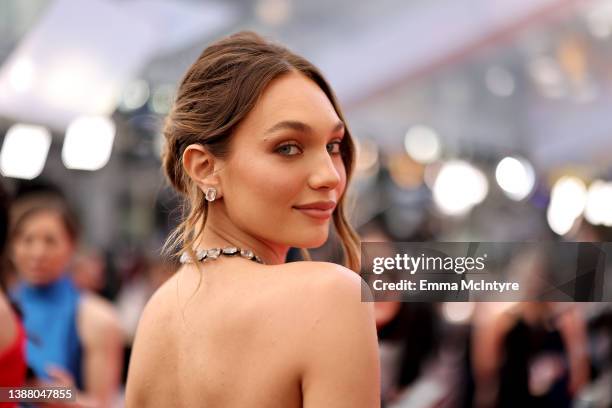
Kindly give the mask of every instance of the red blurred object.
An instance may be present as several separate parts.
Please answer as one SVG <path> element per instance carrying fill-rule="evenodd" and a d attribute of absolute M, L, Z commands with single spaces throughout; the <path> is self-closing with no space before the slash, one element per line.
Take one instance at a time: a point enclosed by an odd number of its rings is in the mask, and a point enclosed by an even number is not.
<path fill-rule="evenodd" d="M 17 325 L 17 334 L 12 344 L 4 350 L 0 350 L 0 387 L 20 387 L 24 386 L 26 373 L 25 352 L 25 331 L 19 319 L 15 315 L 15 321 Z M 17 405 L 13 403 L 0 402 L 0 408 L 16 407 Z"/>

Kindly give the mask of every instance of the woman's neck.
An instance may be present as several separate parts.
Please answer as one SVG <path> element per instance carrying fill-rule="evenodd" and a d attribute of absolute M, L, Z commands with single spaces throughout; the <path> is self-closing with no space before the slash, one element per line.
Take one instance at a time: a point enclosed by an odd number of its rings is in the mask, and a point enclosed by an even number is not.
<path fill-rule="evenodd" d="M 196 243 L 195 248 L 200 249 L 205 249 L 219 247 L 227 247 L 231 246 L 243 249 L 248 249 L 261 258 L 265 264 L 271 265 L 284 263 L 289 249 L 289 246 L 271 244 L 254 237 L 239 229 L 225 217 L 219 217 L 215 216 L 211 217 L 209 212 L 209 215 L 201 235 Z"/>

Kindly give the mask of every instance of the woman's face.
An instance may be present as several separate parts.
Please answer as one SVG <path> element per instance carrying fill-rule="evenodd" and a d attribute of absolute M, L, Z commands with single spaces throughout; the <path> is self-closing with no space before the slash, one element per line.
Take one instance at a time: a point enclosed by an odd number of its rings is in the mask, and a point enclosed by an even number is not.
<path fill-rule="evenodd" d="M 320 246 L 327 240 L 333 207 L 327 210 L 313 209 L 307 210 L 298 208 L 309 204 L 326 202 L 332 206 L 340 200 L 346 185 L 346 173 L 340 152 L 340 142 L 344 135 L 344 126 L 324 92 L 311 80 L 301 74 L 293 72 L 275 79 L 264 91 L 253 109 L 238 127 L 232 138 L 229 155 L 219 173 L 224 202 L 228 216 L 239 228 L 252 235 L 268 242 L 296 247 L 309 248 Z"/>
<path fill-rule="evenodd" d="M 22 278 L 29 283 L 35 285 L 45 285 L 57 280 L 63 273 L 73 253 L 74 245 L 65 227 L 60 215 L 50 211 L 38 211 L 28 216 L 22 221 L 20 229 L 16 233 L 12 246 L 12 259 Z"/>

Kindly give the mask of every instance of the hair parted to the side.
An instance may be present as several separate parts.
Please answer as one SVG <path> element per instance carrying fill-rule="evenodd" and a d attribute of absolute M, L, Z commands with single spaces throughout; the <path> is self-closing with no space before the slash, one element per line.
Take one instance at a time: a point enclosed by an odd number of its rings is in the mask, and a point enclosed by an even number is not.
<path fill-rule="evenodd" d="M 208 214 L 208 206 L 203 193 L 187 174 L 183 166 L 182 157 L 185 148 L 191 144 L 202 144 L 215 157 L 224 158 L 228 154 L 230 138 L 236 128 L 256 104 L 259 97 L 270 82 L 281 75 L 296 71 L 313 80 L 328 97 L 341 120 L 346 123 L 331 87 L 317 68 L 309 62 L 282 46 L 269 42 L 255 33 L 243 31 L 221 39 L 208 46 L 186 73 L 179 86 L 174 104 L 166 120 L 164 128 L 165 145 L 162 155 L 163 168 L 170 183 L 185 198 L 184 219 L 168 238 L 162 250 L 176 256 L 185 251 L 193 255 L 193 246 L 202 233 Z M 345 194 L 342 195 L 332 217 L 345 255 L 345 266 L 355 271 L 360 270 L 359 237 L 347 221 L 345 210 Z M 355 146 L 347 126 L 340 148 L 347 175 L 347 186 L 350 181 L 355 162 Z M 307 249 L 301 249 L 306 259 L 310 259 Z"/>

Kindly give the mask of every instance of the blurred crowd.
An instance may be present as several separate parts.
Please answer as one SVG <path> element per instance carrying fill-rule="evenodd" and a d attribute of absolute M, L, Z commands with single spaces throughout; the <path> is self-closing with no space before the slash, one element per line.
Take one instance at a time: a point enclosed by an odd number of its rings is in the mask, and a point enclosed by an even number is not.
<path fill-rule="evenodd" d="M 3 250 L 0 284 L 0 387 L 53 386 L 72 387 L 77 393 L 76 401 L 83 406 L 122 406 L 122 386 L 125 382 L 130 349 L 140 314 L 150 296 L 176 268 L 176 265 L 139 254 L 125 255 L 120 260 L 121 276 L 113 276 L 106 256 L 101 250 L 82 246 L 79 241 L 80 231 L 78 221 L 63 195 L 57 190 L 28 191 L 11 201 L 4 190 L 1 196 L 1 242 Z M 0 402 L 0 406 L 14 406 L 7 403 Z"/>
<path fill-rule="evenodd" d="M 612 304 L 600 302 L 462 302 L 432 303 L 398 302 L 375 302 L 381 358 L 383 407 L 612 407 Z M 396 236 L 381 216 L 362 227 L 361 236 L 363 242 L 398 242 L 435 241 L 439 239 L 430 223 L 425 223 L 410 236 Z M 599 242 L 609 240 L 610 229 L 595 227 L 578 218 L 572 230 L 561 240 Z M 544 254 L 534 251 L 511 264 L 527 277 L 539 275 L 542 268 L 552 267 Z M 610 271 L 610 260 L 606 260 L 606 276 Z"/>

